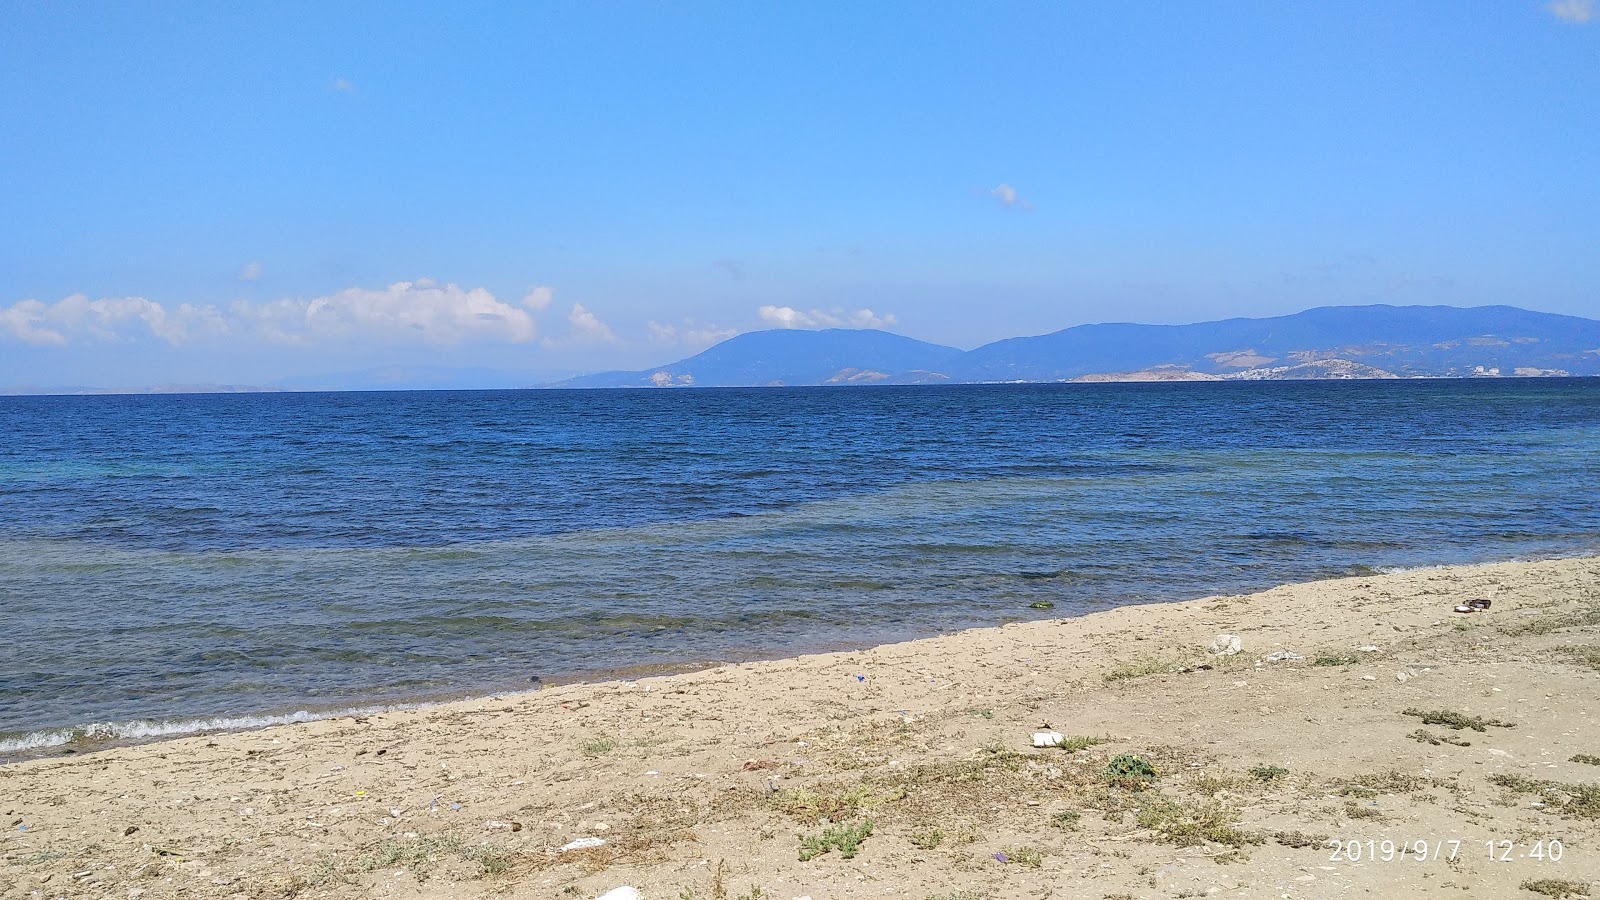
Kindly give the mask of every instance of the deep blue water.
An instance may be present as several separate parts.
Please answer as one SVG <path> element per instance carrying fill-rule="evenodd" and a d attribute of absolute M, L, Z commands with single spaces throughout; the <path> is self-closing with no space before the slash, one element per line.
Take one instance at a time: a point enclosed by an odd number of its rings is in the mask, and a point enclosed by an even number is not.
<path fill-rule="evenodd" d="M 1379 568 L 1597 552 L 1600 534 L 1600 379 L 922 387 L 570 392 L 545 391 L 0 398 L 0 754 L 76 738 L 93 722 L 124 738 L 278 715 L 528 687 L 529 678 L 802 652 L 1135 602 L 1193 597 Z"/>

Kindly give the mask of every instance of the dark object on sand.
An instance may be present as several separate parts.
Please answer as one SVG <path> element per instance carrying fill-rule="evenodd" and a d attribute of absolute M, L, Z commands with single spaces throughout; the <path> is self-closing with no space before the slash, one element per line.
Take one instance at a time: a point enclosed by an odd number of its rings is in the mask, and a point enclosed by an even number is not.
<path fill-rule="evenodd" d="M 1468 601 L 1467 605 L 1471 608 L 1477 610 L 1486 610 L 1490 608 L 1492 600 L 1481 598 L 1476 598 Z"/>

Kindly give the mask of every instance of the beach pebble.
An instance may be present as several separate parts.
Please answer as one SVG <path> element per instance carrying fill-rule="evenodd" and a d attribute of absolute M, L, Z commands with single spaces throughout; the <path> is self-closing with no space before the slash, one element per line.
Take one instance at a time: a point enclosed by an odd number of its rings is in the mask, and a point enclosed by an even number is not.
<path fill-rule="evenodd" d="M 593 848 L 603 846 L 606 842 L 604 839 L 596 837 L 583 837 L 572 841 L 565 845 L 559 848 L 560 852 L 565 852 Z"/>
<path fill-rule="evenodd" d="M 1396 672 L 1396 677 L 1397 681 L 1404 683 L 1410 677 L 1408 673 L 1404 671 Z"/>
<path fill-rule="evenodd" d="M 596 898 L 596 900 L 642 900 L 642 894 L 634 887 L 625 885 L 610 890 Z"/>
<path fill-rule="evenodd" d="M 1058 732 L 1052 731 L 1042 731 L 1033 733 L 1032 738 L 1032 745 L 1035 747 L 1052 747 L 1060 745 L 1064 739 L 1064 735 Z"/>
<path fill-rule="evenodd" d="M 1377 681 L 1377 676 L 1369 674 L 1361 676 L 1361 679 L 1365 681 Z"/>
<path fill-rule="evenodd" d="M 1219 634 L 1212 641 L 1209 648 L 1210 652 L 1215 655 L 1233 655 L 1242 651 L 1242 640 L 1238 635 L 1224 634 Z"/>

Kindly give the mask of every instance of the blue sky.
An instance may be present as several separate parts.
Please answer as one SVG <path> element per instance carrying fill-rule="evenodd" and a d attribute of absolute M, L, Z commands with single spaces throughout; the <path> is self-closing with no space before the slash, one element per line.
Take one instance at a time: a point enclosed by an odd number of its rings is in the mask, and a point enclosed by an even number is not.
<path fill-rule="evenodd" d="M 1338 4 L 1252 3 L 365 4 L 3 4 L 0 18 L 0 384 L 262 383 L 276 378 L 400 363 L 562 371 L 646 366 L 680 358 L 732 333 L 776 326 L 873 325 L 957 347 L 1095 321 L 1185 322 L 1347 303 L 1500 304 L 1600 317 L 1600 7 L 1589 0 Z"/>

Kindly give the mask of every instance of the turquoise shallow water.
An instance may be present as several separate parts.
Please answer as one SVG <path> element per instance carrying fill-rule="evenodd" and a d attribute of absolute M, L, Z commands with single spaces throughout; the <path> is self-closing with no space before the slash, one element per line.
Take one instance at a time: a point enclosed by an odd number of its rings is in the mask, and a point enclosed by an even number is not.
<path fill-rule="evenodd" d="M 0 398 L 0 698 L 0 757 L 64 743 L 231 727 L 340 710 L 528 687 L 530 678 L 775 655 L 912 637 L 1015 619 L 1247 589 L 1373 569 L 1600 551 L 1600 384 L 1593 380 L 1464 381 L 220 396 Z"/>

